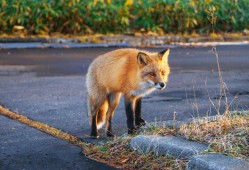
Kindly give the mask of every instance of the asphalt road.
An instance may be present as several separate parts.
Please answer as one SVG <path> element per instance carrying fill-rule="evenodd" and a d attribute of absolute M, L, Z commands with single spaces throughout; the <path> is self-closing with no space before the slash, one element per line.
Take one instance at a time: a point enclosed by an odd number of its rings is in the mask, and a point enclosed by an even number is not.
<path fill-rule="evenodd" d="M 0 130 L 1 128 L 0 135 L 0 169 L 3 170 L 44 170 L 91 170 L 95 169 L 106 170 L 112 170 L 116 169 L 101 163 L 91 160 L 87 158 L 81 153 L 81 149 L 67 142 L 53 137 L 14 120 L 9 119 L 3 116 L 0 116 Z"/>
<path fill-rule="evenodd" d="M 17 50 L 13 49 L 5 50 L 0 50 L 0 104 L 29 117 L 29 118 L 43 122 L 80 137 L 84 140 L 93 142 L 89 138 L 89 123 L 86 111 L 86 101 L 85 76 L 88 67 L 92 60 L 98 55 L 115 49 L 116 48 L 83 48 L 81 49 L 23 49 Z M 225 97 L 221 98 L 221 105 L 219 110 L 217 99 L 220 98 L 219 93 L 219 76 L 217 69 L 216 59 L 210 46 L 205 48 L 172 48 L 169 60 L 171 68 L 171 73 L 166 90 L 156 92 L 144 98 L 142 105 L 142 111 L 145 119 L 149 122 L 153 122 L 176 119 L 183 121 L 193 117 L 199 117 L 217 114 L 218 109 L 222 114 L 224 110 Z M 227 100 L 231 110 L 239 109 L 240 110 L 248 109 L 249 105 L 249 45 L 239 45 L 237 46 L 217 46 L 223 79 L 227 87 Z M 118 136 L 126 132 L 126 121 L 123 102 L 121 101 L 113 120 L 114 131 Z M 2 151 L 0 156 L 4 158 L 7 151 Z M 153 51 L 160 51 L 163 49 L 145 49 Z M 48 153 L 52 158 L 57 156 L 52 153 Z M 23 154 L 29 153 L 22 149 Z M 9 123 L 7 123 L 9 128 L 13 126 Z M 212 104 L 212 101 L 216 105 L 216 109 Z M 7 162 L 0 159 L 0 165 L 1 161 L 5 163 Z M 104 136 L 103 129 L 101 135 Z M 7 146 L 2 144 L 2 148 Z"/>

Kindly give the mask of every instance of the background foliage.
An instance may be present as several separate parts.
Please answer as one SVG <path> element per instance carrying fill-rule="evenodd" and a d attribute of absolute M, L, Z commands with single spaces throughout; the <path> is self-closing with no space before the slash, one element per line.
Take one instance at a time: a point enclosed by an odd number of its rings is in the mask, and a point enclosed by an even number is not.
<path fill-rule="evenodd" d="M 211 25 L 208 19 L 208 14 L 205 10 L 214 10 L 217 16 L 217 21 L 215 25 L 216 32 L 234 32 L 249 29 L 249 0 L 136 0 L 49 0 L 0 0 L 0 33 L 12 33 L 15 26 L 23 26 L 27 34 L 47 34 L 55 32 L 66 34 L 118 33 L 131 33 L 143 30 L 161 33 L 190 33 L 194 32 L 203 34 L 211 32 Z"/>

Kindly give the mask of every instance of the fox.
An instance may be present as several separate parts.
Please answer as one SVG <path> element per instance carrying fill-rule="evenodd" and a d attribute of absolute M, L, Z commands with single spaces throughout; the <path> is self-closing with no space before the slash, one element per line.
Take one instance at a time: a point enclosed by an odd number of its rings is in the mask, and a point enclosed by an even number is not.
<path fill-rule="evenodd" d="M 170 72 L 170 67 L 168 63 L 168 57 L 171 49 L 167 49 L 160 52 L 152 52 L 129 48 L 123 48 L 108 52 L 97 57 L 93 61 L 89 66 L 86 78 L 87 99 L 88 113 L 90 120 L 90 125 L 91 131 L 90 136 L 93 138 L 99 138 L 98 130 L 105 124 L 105 132 L 107 137 L 113 137 L 114 135 L 112 131 L 112 120 L 116 109 L 120 101 L 121 96 L 124 96 L 125 105 L 126 121 L 128 130 L 128 134 L 133 134 L 142 126 L 146 125 L 146 121 L 142 117 L 141 111 L 142 101 L 142 97 L 149 94 L 155 90 L 163 90 L 166 86 Z"/>

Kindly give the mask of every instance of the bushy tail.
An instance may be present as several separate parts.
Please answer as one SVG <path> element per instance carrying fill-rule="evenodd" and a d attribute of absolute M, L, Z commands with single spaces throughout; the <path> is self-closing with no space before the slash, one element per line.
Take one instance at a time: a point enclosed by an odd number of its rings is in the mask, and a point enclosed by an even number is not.
<path fill-rule="evenodd" d="M 97 118 L 97 129 L 99 129 L 105 124 L 106 118 L 106 113 L 104 113 L 101 111 L 99 111 Z"/>
<path fill-rule="evenodd" d="M 106 122 L 106 116 L 108 109 L 108 102 L 106 99 L 103 104 L 101 106 L 98 113 L 97 120 L 97 128 L 100 129 Z"/>
<path fill-rule="evenodd" d="M 99 129 L 105 124 L 106 118 L 106 114 L 108 107 L 107 103 L 105 101 L 104 104 L 100 107 L 97 117 L 97 129 Z M 88 114 L 90 126 L 91 126 L 92 120 L 93 115 L 92 115 L 91 111 L 90 107 L 91 109 L 91 105 L 89 97 L 87 99 L 88 110 Z"/>

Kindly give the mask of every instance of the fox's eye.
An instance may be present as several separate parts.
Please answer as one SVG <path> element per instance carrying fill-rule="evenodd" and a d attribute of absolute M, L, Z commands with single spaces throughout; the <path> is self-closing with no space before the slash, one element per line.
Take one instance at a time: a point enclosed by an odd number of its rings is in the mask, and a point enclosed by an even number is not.
<path fill-rule="evenodd" d="M 163 70 L 161 73 L 164 77 L 165 73 Z"/>
<path fill-rule="evenodd" d="M 154 72 L 150 72 L 149 75 L 153 77 L 157 76 L 156 75 Z"/>

